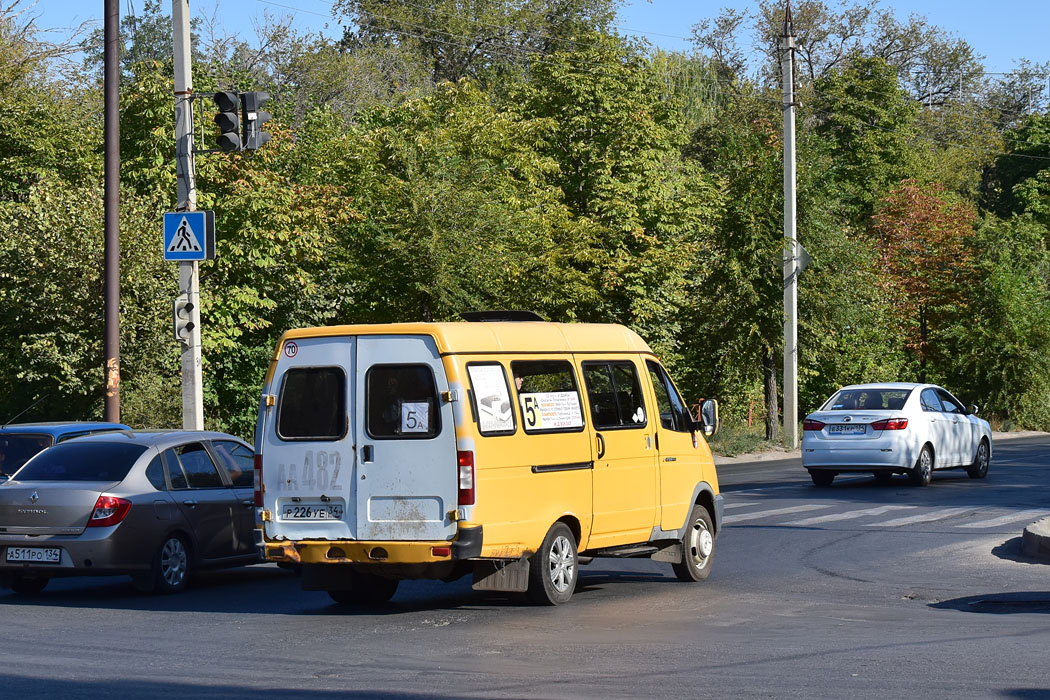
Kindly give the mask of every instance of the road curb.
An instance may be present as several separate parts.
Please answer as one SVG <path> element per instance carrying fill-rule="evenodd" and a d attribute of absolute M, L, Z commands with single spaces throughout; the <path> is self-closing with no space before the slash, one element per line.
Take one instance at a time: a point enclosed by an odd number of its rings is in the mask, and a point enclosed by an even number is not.
<path fill-rule="evenodd" d="M 714 462 L 717 467 L 727 467 L 742 463 L 785 461 L 801 458 L 801 449 L 787 450 L 780 447 L 762 452 L 745 453 L 732 456 L 713 455 Z M 1007 442 L 1018 439 L 1050 435 L 1050 433 L 1035 431 L 1014 431 L 1012 432 L 993 432 L 993 445 L 1002 442 Z"/>
<path fill-rule="evenodd" d="M 1050 516 L 1034 523 L 1023 529 L 1021 549 L 1024 555 L 1050 562 Z"/>

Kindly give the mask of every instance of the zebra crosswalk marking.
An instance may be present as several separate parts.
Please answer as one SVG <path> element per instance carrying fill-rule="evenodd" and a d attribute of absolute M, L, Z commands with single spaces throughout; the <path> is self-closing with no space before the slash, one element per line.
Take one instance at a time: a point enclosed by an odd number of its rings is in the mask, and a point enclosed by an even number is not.
<path fill-rule="evenodd" d="M 760 511 L 743 514 L 726 516 L 724 519 L 724 523 L 728 524 L 778 515 L 790 514 L 815 510 L 831 507 L 830 504 L 810 504 L 798 506 Z"/>
<path fill-rule="evenodd" d="M 915 506 L 905 505 L 889 505 L 865 509 L 855 510 L 807 518 L 800 520 L 789 522 L 782 524 L 790 526 L 806 526 L 870 516 L 875 516 L 884 514 L 893 510 L 902 510 L 915 508 Z"/>
<path fill-rule="evenodd" d="M 872 523 L 867 526 L 873 527 L 895 527 L 939 520 L 951 517 L 971 510 L 971 508 L 945 508 L 911 516 L 888 520 L 877 523 Z"/>
<path fill-rule="evenodd" d="M 723 508 L 727 510 L 730 509 L 743 507 L 755 505 L 759 502 L 735 502 L 731 503 L 726 503 Z"/>
<path fill-rule="evenodd" d="M 960 525 L 957 527 L 973 529 L 991 528 L 1021 520 L 1034 519 L 1038 516 L 1047 514 L 1047 510 L 1024 510 L 985 520 Z"/>

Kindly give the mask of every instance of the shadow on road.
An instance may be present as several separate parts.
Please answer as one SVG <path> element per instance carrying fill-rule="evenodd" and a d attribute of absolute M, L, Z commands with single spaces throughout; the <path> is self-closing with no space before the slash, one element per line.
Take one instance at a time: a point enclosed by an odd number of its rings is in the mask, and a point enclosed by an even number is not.
<path fill-rule="evenodd" d="M 1050 561 L 1042 560 L 1027 556 L 1022 553 L 1022 537 L 1015 537 L 992 549 L 990 553 L 1002 559 L 1020 563 L 1036 565 L 1050 566 Z"/>
<path fill-rule="evenodd" d="M 126 679 L 121 679 L 119 695 L 132 698 L 189 697 L 201 700 L 222 700 L 236 698 L 258 698 L 261 694 L 278 696 L 283 700 L 363 699 L 386 700 L 402 699 L 407 700 L 425 699 L 438 700 L 457 698 L 462 696 L 440 693 L 421 693 L 360 688 L 361 682 L 354 682 L 359 688 L 343 687 L 337 690 L 310 690 L 293 688 L 269 689 L 265 692 L 257 688 L 229 686 L 218 686 L 211 682 L 198 684 Z M 24 677 L 0 673 L 0 684 L 11 697 L 75 697 L 79 700 L 101 699 L 108 700 L 114 697 L 114 684 L 111 680 L 95 681 L 53 680 Z"/>
<path fill-rule="evenodd" d="M 970 596 L 932 603 L 928 606 L 937 609 L 959 610 L 965 612 L 992 614 L 1050 613 L 1050 591 L 1045 592 L 1024 592 L 1002 593 Z"/>

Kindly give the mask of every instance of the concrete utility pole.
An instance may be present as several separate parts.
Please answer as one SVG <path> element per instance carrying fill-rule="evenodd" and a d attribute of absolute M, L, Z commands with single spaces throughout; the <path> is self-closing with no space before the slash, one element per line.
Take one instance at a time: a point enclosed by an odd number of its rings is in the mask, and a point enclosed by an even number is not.
<path fill-rule="evenodd" d="M 784 165 L 784 285 L 783 298 L 785 319 L 784 328 L 783 412 L 784 434 L 784 446 L 790 450 L 798 446 L 797 384 L 798 370 L 797 324 L 797 284 L 799 272 L 799 248 L 796 236 L 795 101 L 793 78 L 793 57 L 795 45 L 790 9 L 790 1 L 788 0 L 785 13 L 784 33 L 780 41 L 783 82 L 784 117 L 783 123 Z"/>
<path fill-rule="evenodd" d="M 119 198 L 120 170 L 119 126 L 119 0 L 106 0 L 104 7 L 104 334 L 105 376 L 104 419 L 111 422 L 120 422 L 119 316 L 120 276 Z"/>
<path fill-rule="evenodd" d="M 176 152 L 178 211 L 196 211 L 196 198 L 193 130 L 189 0 L 172 0 L 172 14 L 174 49 L 174 87 L 177 148 Z M 179 266 L 179 288 L 191 304 L 192 326 L 187 342 L 182 344 L 181 357 L 183 428 L 190 430 L 204 429 L 203 410 L 201 342 L 199 304 L 199 271 L 197 261 L 180 261 Z"/>

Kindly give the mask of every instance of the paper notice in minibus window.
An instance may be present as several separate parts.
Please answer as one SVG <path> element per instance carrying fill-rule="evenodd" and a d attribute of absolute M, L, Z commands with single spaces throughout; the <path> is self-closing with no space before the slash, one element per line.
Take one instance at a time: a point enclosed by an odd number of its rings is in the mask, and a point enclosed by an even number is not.
<path fill-rule="evenodd" d="M 482 433 L 513 431 L 514 426 L 508 387 L 504 371 L 500 365 L 491 364 L 489 365 L 469 365 L 468 370 L 472 387 L 476 399 L 478 411 L 479 428 Z"/>

